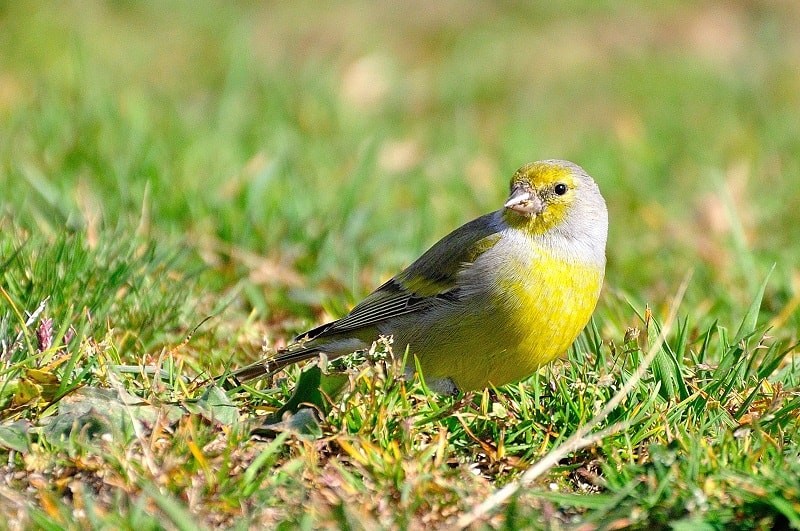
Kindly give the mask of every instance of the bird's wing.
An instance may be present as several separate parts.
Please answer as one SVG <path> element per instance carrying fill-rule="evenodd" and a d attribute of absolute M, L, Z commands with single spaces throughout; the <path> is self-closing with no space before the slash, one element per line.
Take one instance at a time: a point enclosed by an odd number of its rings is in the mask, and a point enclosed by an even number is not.
<path fill-rule="evenodd" d="M 493 247 L 500 238 L 499 229 L 494 214 L 487 214 L 460 227 L 443 238 L 399 274 L 379 287 L 341 319 L 321 326 L 302 334 L 298 339 L 315 340 L 373 326 L 393 317 L 426 309 L 439 303 L 456 298 L 458 294 L 457 278 L 460 270 L 472 263 L 481 255 Z"/>
<path fill-rule="evenodd" d="M 288 365 L 314 357 L 322 350 L 326 338 L 341 337 L 376 325 L 388 319 L 413 312 L 421 311 L 458 298 L 457 276 L 459 272 L 495 245 L 500 238 L 500 226 L 495 212 L 476 219 L 451 232 L 427 251 L 402 272 L 376 289 L 343 318 L 317 327 L 295 338 L 295 343 L 280 351 L 273 358 L 239 369 L 231 375 L 241 383 L 274 372 Z"/>

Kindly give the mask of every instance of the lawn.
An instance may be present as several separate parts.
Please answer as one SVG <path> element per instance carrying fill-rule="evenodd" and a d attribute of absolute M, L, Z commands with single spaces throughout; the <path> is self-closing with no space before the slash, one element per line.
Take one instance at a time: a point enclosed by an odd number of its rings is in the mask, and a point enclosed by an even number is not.
<path fill-rule="evenodd" d="M 0 4 L 0 464 L 0 529 L 379 528 L 577 528 L 768 529 L 800 525 L 800 368 L 796 368 L 800 330 L 800 8 L 796 2 L 617 3 L 572 1 L 562 3 L 360 2 L 86 2 Z M 610 227 L 605 287 L 592 322 L 567 355 L 521 383 L 452 398 L 431 393 L 420 379 L 402 381 L 402 354 L 383 343 L 362 363 L 350 363 L 347 383 L 309 435 L 288 431 L 254 439 L 250 433 L 290 397 L 302 370 L 294 366 L 268 380 L 229 391 L 207 385 L 208 378 L 252 362 L 306 329 L 343 314 L 453 228 L 502 205 L 512 171 L 528 161 L 548 158 L 572 159 L 594 176 L 609 206 Z M 605 435 L 562 455 L 553 454 L 628 383 L 631 391 L 595 427 Z M 479 515 L 475 508 L 508 485 L 522 488 Z M 521 483 L 526 470 L 553 455 L 558 458 L 533 481 Z"/>

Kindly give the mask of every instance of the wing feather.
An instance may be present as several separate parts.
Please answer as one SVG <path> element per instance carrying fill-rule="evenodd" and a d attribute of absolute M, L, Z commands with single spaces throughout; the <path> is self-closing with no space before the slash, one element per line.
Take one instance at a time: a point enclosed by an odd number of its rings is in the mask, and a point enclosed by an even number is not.
<path fill-rule="evenodd" d="M 491 248 L 500 238 L 496 212 L 476 219 L 451 232 L 395 277 L 382 285 L 351 310 L 349 314 L 341 319 L 316 328 L 298 337 L 313 340 L 336 334 L 340 334 L 373 326 L 393 317 L 426 310 L 436 305 L 454 301 L 457 291 L 456 281 L 460 270 L 472 263 L 484 252 Z"/>

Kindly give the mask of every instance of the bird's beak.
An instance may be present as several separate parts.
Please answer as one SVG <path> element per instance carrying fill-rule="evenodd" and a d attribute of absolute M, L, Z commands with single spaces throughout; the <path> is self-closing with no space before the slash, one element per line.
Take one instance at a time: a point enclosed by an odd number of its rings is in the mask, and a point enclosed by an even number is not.
<path fill-rule="evenodd" d="M 512 210 L 520 214 L 530 217 L 540 214 L 543 209 L 543 204 L 540 198 L 535 194 L 520 187 L 515 187 L 512 191 L 510 197 L 504 205 L 505 208 Z"/>

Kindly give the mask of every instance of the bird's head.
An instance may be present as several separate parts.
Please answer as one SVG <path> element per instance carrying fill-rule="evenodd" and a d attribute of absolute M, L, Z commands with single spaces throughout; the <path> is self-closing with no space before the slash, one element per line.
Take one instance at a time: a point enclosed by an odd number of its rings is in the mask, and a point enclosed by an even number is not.
<path fill-rule="evenodd" d="M 532 234 L 539 235 L 554 231 L 566 234 L 576 238 L 582 234 L 603 235 L 603 243 L 607 229 L 607 210 L 603 199 L 595 182 L 582 168 L 570 162 L 558 160 L 547 160 L 528 164 L 516 171 L 512 178 L 510 196 L 504 205 L 503 218 L 511 226 L 520 228 Z"/>

